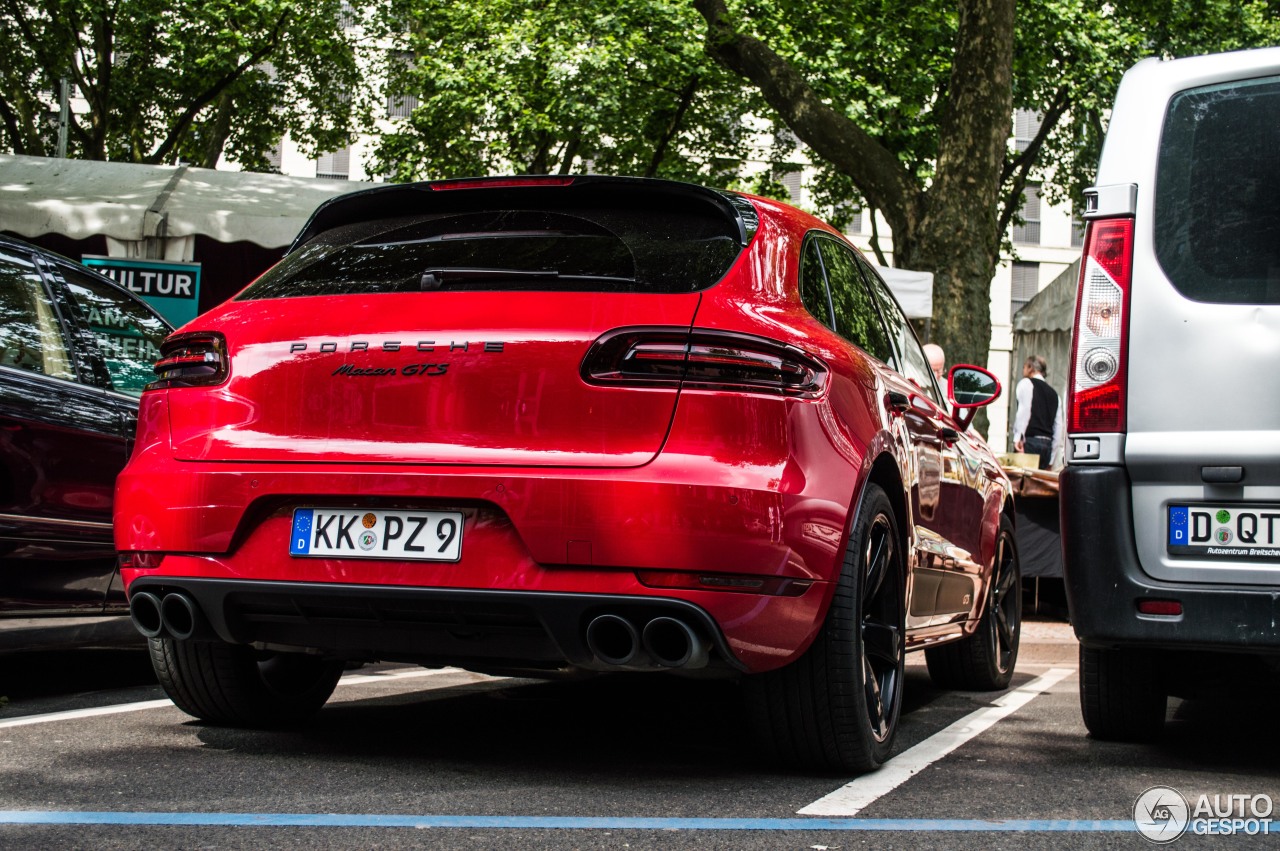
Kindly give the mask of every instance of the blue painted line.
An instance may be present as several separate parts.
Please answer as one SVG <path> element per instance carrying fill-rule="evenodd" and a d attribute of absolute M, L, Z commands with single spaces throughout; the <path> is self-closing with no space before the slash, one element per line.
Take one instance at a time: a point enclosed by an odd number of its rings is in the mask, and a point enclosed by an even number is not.
<path fill-rule="evenodd" d="M 0 812 L 0 825 L 82 825 L 284 827 L 474 828 L 507 829 L 759 831 L 971 832 L 1052 832 L 1067 833 L 1136 832 L 1133 820 L 1026 820 L 757 818 L 623 818 L 361 814 L 121 812 L 40 811 L 11 810 Z"/>

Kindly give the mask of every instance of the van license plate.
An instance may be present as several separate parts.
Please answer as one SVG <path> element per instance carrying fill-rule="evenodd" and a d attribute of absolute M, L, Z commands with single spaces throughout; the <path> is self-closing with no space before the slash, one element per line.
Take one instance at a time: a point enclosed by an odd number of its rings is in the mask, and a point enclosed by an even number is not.
<path fill-rule="evenodd" d="M 1170 554 L 1208 557 L 1262 559 L 1280 560 L 1280 506 L 1203 505 L 1173 505 L 1169 506 L 1167 547 Z"/>
<path fill-rule="evenodd" d="M 463 529 L 463 514 L 459 512 L 401 510 L 369 510 L 318 507 L 294 509 L 289 552 L 291 556 L 362 558 L 456 562 L 460 560 Z"/>

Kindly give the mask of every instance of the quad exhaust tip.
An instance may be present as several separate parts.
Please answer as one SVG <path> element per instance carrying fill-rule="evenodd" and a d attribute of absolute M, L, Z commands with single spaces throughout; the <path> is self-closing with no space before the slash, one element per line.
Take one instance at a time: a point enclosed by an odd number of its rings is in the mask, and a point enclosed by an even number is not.
<path fill-rule="evenodd" d="M 198 606 L 192 598 L 183 593 L 171 593 L 160 596 L 151 592 L 143 591 L 130 595 L 129 610 L 134 627 L 146 638 L 171 637 L 178 640 L 190 639 L 203 629 L 204 622 Z"/>
<path fill-rule="evenodd" d="M 162 636 L 164 629 L 160 598 L 149 592 L 141 592 L 130 595 L 129 608 L 132 621 L 139 632 L 148 639 Z"/>
<path fill-rule="evenodd" d="M 587 627 L 586 638 L 588 649 L 600 663 L 614 667 L 649 668 L 653 667 L 694 669 L 706 667 L 709 657 L 709 646 L 698 632 L 684 621 L 670 617 L 653 618 L 640 630 L 627 618 L 613 614 L 604 614 L 593 619 Z"/>
<path fill-rule="evenodd" d="M 626 666 L 636 662 L 641 647 L 640 636 L 635 626 L 627 619 L 617 615 L 607 614 L 595 617 L 587 627 L 586 637 L 588 648 L 593 655 L 603 663 L 613 666 Z"/>
<path fill-rule="evenodd" d="M 656 664 L 670 668 L 701 668 L 706 666 L 709 656 L 707 644 L 696 631 L 683 621 L 668 617 L 657 617 L 645 625 L 642 635 L 642 643 L 645 650 Z"/>

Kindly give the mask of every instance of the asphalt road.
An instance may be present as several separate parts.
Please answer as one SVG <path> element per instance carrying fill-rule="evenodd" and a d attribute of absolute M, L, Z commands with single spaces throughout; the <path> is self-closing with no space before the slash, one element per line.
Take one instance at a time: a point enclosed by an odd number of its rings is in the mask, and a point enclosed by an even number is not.
<path fill-rule="evenodd" d="M 1267 795 L 1280 802 L 1280 741 L 1275 734 L 1280 699 L 1263 698 L 1171 703 L 1168 735 L 1152 746 L 1103 743 L 1088 739 L 1077 710 L 1077 648 L 1067 623 L 1035 620 L 1026 625 L 1017 676 L 1009 693 L 942 692 L 931 686 L 920 655 L 909 656 L 906 705 L 895 759 L 873 775 L 857 778 L 796 773 L 762 764 L 742 716 L 735 686 L 644 676 L 547 683 L 396 666 L 353 670 L 313 724 L 290 732 L 255 732 L 202 726 L 164 701 L 142 651 L 85 651 L 0 658 L 0 801 L 0 848 L 613 848 L 836 849 L 1137 848 L 1152 845 L 1132 828 L 1133 803 L 1146 788 L 1165 784 L 1195 803 L 1199 795 Z M 1263 836 L 1202 837 L 1186 834 L 1174 846 L 1276 847 L 1276 838 Z"/>

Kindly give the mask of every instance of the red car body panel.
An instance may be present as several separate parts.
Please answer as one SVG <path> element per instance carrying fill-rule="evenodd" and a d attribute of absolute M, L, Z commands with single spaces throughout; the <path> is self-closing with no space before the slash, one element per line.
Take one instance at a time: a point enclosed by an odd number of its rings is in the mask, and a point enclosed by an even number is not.
<path fill-rule="evenodd" d="M 809 314 L 795 289 L 801 244 L 807 231 L 837 233 L 811 215 L 753 197 L 759 227 L 724 278 L 701 292 L 666 294 L 487 292 L 318 296 L 229 302 L 183 329 L 223 333 L 231 374 L 219 385 L 151 390 L 143 396 L 134 454 L 116 486 L 115 527 L 127 586 L 182 590 L 211 581 L 239 591 L 255 587 L 347 589 L 376 597 L 402 590 L 491 594 L 532 604 L 566 595 L 690 606 L 707 616 L 727 666 L 747 673 L 776 669 L 799 657 L 822 625 L 841 566 L 850 520 L 873 467 L 897 482 L 909 568 L 908 646 L 971 632 L 982 610 L 1001 512 L 1007 510 L 1008 484 L 987 449 L 915 385 L 860 351 Z M 825 385 L 815 397 L 672 387 L 601 386 L 584 380 L 579 369 L 594 340 L 621 327 L 690 328 L 745 334 L 795 347 L 826 367 Z M 465 519 L 459 563 L 290 557 L 291 511 L 302 506 L 411 508 L 461 511 Z M 440 661 L 433 652 L 388 642 L 381 656 Z M 256 635 L 211 615 L 224 639 Z M 433 373 L 404 375 L 404 364 L 436 364 Z M 316 645 L 320 650 L 355 655 L 359 648 Z M 889 403 L 894 393 L 912 400 L 906 411 Z M 938 437 L 944 427 L 962 432 L 953 442 Z"/>

